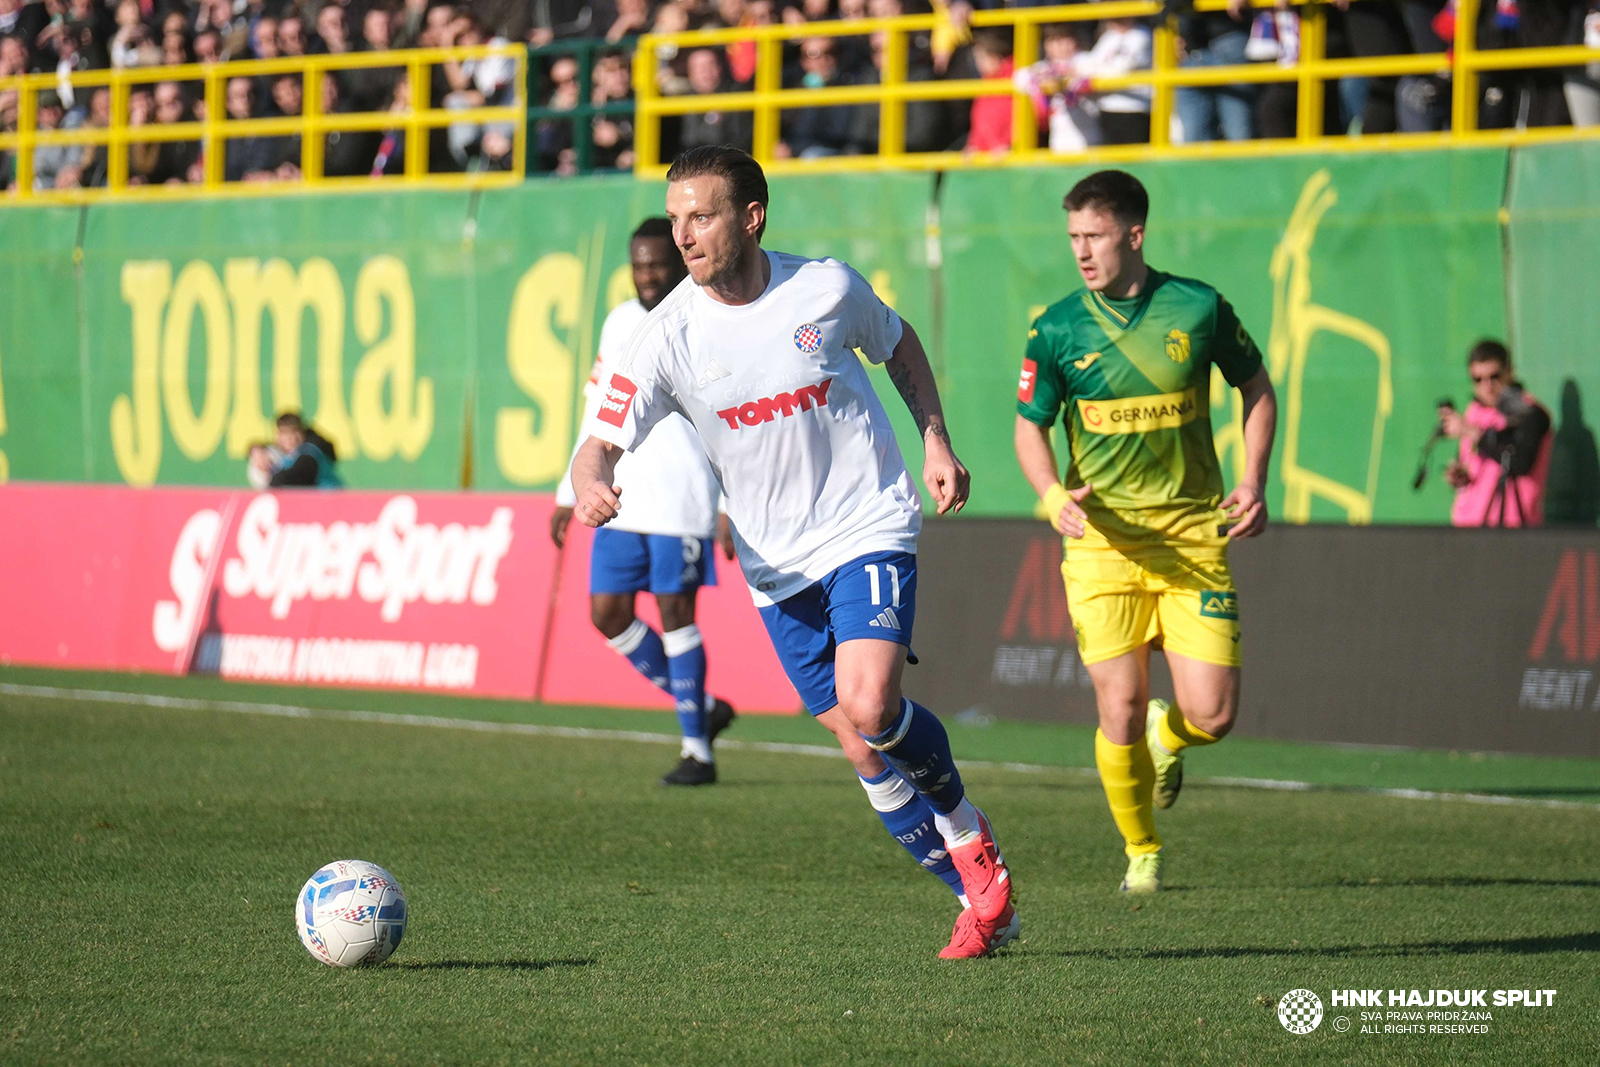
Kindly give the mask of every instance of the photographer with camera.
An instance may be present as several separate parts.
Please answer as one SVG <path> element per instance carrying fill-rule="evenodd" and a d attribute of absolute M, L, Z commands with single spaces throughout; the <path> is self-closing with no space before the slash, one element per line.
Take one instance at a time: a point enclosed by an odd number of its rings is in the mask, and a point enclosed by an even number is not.
<path fill-rule="evenodd" d="M 1446 477 L 1456 491 L 1451 520 L 1455 526 L 1525 527 L 1543 525 L 1543 495 L 1551 454 L 1551 414 L 1513 378 L 1510 353 L 1501 342 L 1482 339 L 1469 352 L 1469 370 L 1473 384 L 1473 398 L 1462 415 L 1447 400 L 1440 405 L 1440 434 L 1459 441 L 1458 456 L 1446 469 Z"/>

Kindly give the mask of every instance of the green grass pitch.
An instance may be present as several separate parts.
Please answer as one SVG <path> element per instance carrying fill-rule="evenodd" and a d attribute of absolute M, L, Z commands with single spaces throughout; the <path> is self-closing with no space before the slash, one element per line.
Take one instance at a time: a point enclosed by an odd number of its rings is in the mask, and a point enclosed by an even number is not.
<path fill-rule="evenodd" d="M 885 835 L 844 762 L 781 748 L 783 743 L 825 745 L 826 735 L 804 719 L 741 719 L 714 789 L 669 792 L 654 785 L 676 752 L 637 740 L 448 728 L 447 718 L 671 733 L 671 716 L 366 693 L 265 689 L 205 681 L 73 675 L 0 669 L 0 1063 L 1279 1064 L 1596 1064 L 1600 1041 L 1600 763 L 1365 751 L 1235 740 L 1192 757 L 1186 793 L 1158 822 L 1168 842 L 1168 892 L 1138 901 L 1117 895 L 1122 858 L 1080 728 L 955 723 L 950 730 L 973 796 L 991 814 L 1016 880 L 1024 938 L 997 959 L 938 961 L 956 911 L 952 897 Z M 293 897 L 312 870 L 335 858 L 369 858 L 400 877 L 412 907 L 402 949 L 381 969 L 336 971 L 312 961 L 293 933 Z M 1332 988 L 1558 989 L 1554 1008 L 1494 1008 L 1488 1034 L 1359 1034 L 1359 1010 L 1326 1006 Z M 1296 986 L 1320 992 L 1328 1015 L 1314 1034 L 1291 1036 L 1276 1020 L 1277 999 Z M 26 685 L 171 693 L 197 702 L 162 706 L 27 690 Z M 1295 779 L 1330 789 L 1267 790 L 1206 782 L 1207 777 Z M 1507 804 L 1390 795 L 1398 788 L 1512 796 Z M 338 708 L 438 717 L 432 724 L 339 717 Z M 329 709 L 295 717 L 213 699 Z"/>

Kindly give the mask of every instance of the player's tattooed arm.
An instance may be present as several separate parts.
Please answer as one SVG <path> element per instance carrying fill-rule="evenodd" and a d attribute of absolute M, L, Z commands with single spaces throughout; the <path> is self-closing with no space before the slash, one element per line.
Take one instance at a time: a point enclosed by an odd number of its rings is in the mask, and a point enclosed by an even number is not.
<path fill-rule="evenodd" d="M 955 456 L 932 371 L 921 343 L 911 325 L 903 322 L 902 336 L 885 368 L 922 433 L 925 455 L 923 481 L 933 496 L 938 514 L 962 509 L 970 493 L 970 474 Z"/>
<path fill-rule="evenodd" d="M 919 339 L 911 325 L 903 320 L 903 334 L 891 357 L 885 364 L 885 369 L 924 437 L 934 434 L 948 446 L 952 443 L 944 421 L 942 406 L 928 361 Z"/>

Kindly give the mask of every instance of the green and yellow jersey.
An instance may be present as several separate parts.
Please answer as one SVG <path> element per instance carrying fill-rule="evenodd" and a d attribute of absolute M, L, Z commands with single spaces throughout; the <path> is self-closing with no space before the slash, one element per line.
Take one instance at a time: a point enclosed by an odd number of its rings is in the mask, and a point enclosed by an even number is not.
<path fill-rule="evenodd" d="M 1212 438 L 1209 401 L 1210 370 L 1216 364 L 1230 384 L 1238 386 L 1252 378 L 1263 364 L 1260 352 L 1227 301 L 1208 284 L 1151 270 L 1139 296 L 1117 301 L 1083 288 L 1048 308 L 1031 328 L 1019 388 L 1018 413 L 1041 427 L 1052 427 L 1064 409 L 1071 454 L 1062 482 L 1069 490 L 1089 483 L 1094 489 L 1083 505 L 1089 521 L 1082 544 L 1119 547 L 1179 547 L 1218 544 L 1224 488 Z"/>

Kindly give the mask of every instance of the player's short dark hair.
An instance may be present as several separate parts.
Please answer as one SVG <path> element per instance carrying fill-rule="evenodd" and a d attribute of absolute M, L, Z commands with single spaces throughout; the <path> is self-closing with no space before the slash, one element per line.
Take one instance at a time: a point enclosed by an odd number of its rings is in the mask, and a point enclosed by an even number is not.
<path fill-rule="evenodd" d="M 1511 356 L 1509 350 L 1503 343 L 1493 339 L 1486 338 L 1478 341 L 1469 352 L 1468 364 L 1487 362 L 1499 362 L 1503 367 L 1511 368 Z"/>
<path fill-rule="evenodd" d="M 1063 206 L 1069 212 L 1092 208 L 1107 211 L 1125 223 L 1143 225 L 1147 220 L 1149 204 L 1148 193 L 1140 181 L 1132 175 L 1120 170 L 1102 170 L 1087 176 L 1074 185 L 1064 199 Z"/>
<path fill-rule="evenodd" d="M 305 425 L 300 415 L 295 412 L 283 412 L 276 418 L 276 424 L 279 429 L 291 429 L 304 432 Z"/>
<path fill-rule="evenodd" d="M 669 241 L 673 240 L 672 226 L 671 221 L 664 217 L 657 216 L 644 219 L 632 233 L 630 240 L 649 239 L 664 239 Z"/>
<path fill-rule="evenodd" d="M 769 201 L 768 185 L 762 168 L 748 153 L 728 145 L 693 147 L 679 154 L 668 171 L 666 178 L 669 183 L 707 175 L 720 176 L 727 182 L 732 203 L 741 210 L 751 202 L 760 203 L 765 209 Z M 756 235 L 759 242 L 765 228 L 764 220 Z"/>

